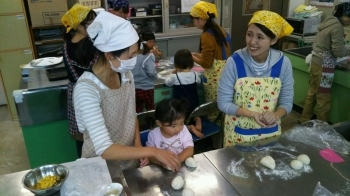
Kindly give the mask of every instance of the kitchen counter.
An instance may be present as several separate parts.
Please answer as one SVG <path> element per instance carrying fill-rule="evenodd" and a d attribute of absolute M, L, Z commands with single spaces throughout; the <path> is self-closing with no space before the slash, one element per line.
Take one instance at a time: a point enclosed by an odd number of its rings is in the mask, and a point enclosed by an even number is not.
<path fill-rule="evenodd" d="M 341 195 L 350 195 L 350 183 L 346 180 L 332 167 L 331 163 L 323 159 L 319 154 L 319 149 L 298 142 L 294 142 L 283 138 L 272 138 L 259 144 L 251 146 L 238 146 L 206 152 L 204 154 L 225 178 L 241 195 L 259 195 L 263 196 L 280 195 L 286 196 L 305 195 L 312 195 L 318 182 L 323 186 L 333 193 L 343 193 Z M 303 168 L 297 171 L 290 167 L 290 162 L 295 159 L 299 154 L 307 154 L 311 159 L 310 165 L 304 165 Z M 340 155 L 346 161 L 342 163 L 333 163 L 333 167 L 337 169 L 342 175 L 350 177 L 350 159 L 349 155 Z M 272 170 L 260 164 L 260 160 L 267 155 L 272 156 L 276 162 L 276 168 Z"/>
<path fill-rule="evenodd" d="M 341 63 L 336 66 L 334 76 L 333 83 L 331 91 L 332 99 L 332 105 L 329 120 L 329 122 L 334 123 L 345 121 L 350 119 L 350 106 L 349 102 L 350 92 L 350 62 L 346 61 Z M 283 51 L 285 55 L 289 58 L 292 64 L 293 69 L 294 87 L 294 94 L 293 103 L 298 106 L 302 108 L 304 107 L 305 100 L 309 86 L 309 75 L 308 66 L 305 62 L 305 57 L 311 53 L 312 47 L 305 47 L 301 48 L 297 48 L 289 49 Z"/>
<path fill-rule="evenodd" d="M 124 170 L 123 174 L 128 185 L 128 188 L 133 196 L 142 195 L 169 195 L 174 196 L 181 195 L 182 189 L 178 190 L 174 190 L 171 186 L 171 182 L 175 176 L 180 175 L 184 178 L 185 182 L 184 188 L 191 188 L 195 192 L 197 196 L 202 195 L 210 195 L 214 196 L 221 195 L 229 195 L 234 196 L 239 194 L 226 180 L 203 154 L 198 154 L 193 156 L 197 163 L 197 168 L 192 168 L 188 167 L 183 164 L 179 173 L 175 173 L 166 169 L 156 165 L 152 165 L 141 168 Z"/>
<path fill-rule="evenodd" d="M 304 196 L 308 196 L 312 195 L 318 182 L 335 195 L 340 196 L 345 196 L 350 195 L 350 154 L 337 154 L 345 161 L 340 163 L 331 163 L 321 158 L 318 148 L 301 143 L 288 140 L 282 137 L 277 137 L 258 141 L 253 144 L 239 145 L 206 152 L 194 155 L 194 158 L 197 164 L 197 168 L 190 168 L 182 164 L 179 172 L 175 173 L 157 165 L 152 165 L 141 168 L 135 168 L 122 171 L 117 168 L 105 170 L 103 166 L 103 175 L 107 175 L 111 181 L 121 183 L 124 187 L 122 195 L 168 195 L 175 196 L 180 195 L 183 189 L 177 190 L 172 189 L 171 184 L 172 179 L 177 175 L 181 175 L 185 181 L 184 188 L 190 188 L 195 192 L 197 196 L 218 195 L 242 195 L 246 196 L 255 195 L 270 196 L 275 195 L 292 196 L 297 195 Z M 13 196 L 27 196 L 34 195 L 22 187 L 21 180 L 26 171 L 0 176 L 0 195 Z M 305 165 L 299 170 L 295 170 L 290 167 L 290 162 L 295 159 L 299 154 L 307 154 L 311 161 L 309 165 Z M 276 168 L 272 170 L 265 167 L 260 164 L 261 158 L 268 155 L 272 156 L 276 162 Z M 86 159 L 86 161 L 96 159 L 105 164 L 104 160 L 99 157 Z M 70 168 L 74 162 L 69 163 L 62 163 Z M 97 167 L 92 165 L 92 169 Z"/>

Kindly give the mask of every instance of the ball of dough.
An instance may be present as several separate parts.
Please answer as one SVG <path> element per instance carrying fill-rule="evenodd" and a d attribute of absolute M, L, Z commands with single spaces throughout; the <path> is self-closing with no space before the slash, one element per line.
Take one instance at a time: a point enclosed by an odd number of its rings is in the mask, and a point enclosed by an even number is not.
<path fill-rule="evenodd" d="M 310 158 L 305 154 L 301 154 L 303 155 L 299 155 L 297 158 L 297 160 L 301 161 L 304 165 L 308 165 L 310 162 Z"/>
<path fill-rule="evenodd" d="M 181 176 L 177 176 L 172 180 L 171 185 L 173 189 L 178 190 L 182 188 L 185 182 L 183 178 Z"/>
<path fill-rule="evenodd" d="M 182 192 L 182 196 L 195 196 L 195 194 L 193 190 L 189 188 L 185 188 Z"/>
<path fill-rule="evenodd" d="M 189 157 L 185 160 L 185 164 L 189 167 L 197 167 L 197 165 L 195 159 L 191 157 Z"/>
<path fill-rule="evenodd" d="M 165 168 L 171 171 L 173 169 L 171 167 L 167 165 Z"/>
<path fill-rule="evenodd" d="M 275 160 L 270 156 L 265 156 L 267 157 L 262 158 L 260 162 L 261 164 L 271 169 L 274 169 L 276 167 Z"/>
<path fill-rule="evenodd" d="M 303 167 L 303 163 L 301 161 L 297 160 L 293 160 L 292 162 L 291 160 L 291 167 L 296 170 L 298 170 L 302 168 Z"/>

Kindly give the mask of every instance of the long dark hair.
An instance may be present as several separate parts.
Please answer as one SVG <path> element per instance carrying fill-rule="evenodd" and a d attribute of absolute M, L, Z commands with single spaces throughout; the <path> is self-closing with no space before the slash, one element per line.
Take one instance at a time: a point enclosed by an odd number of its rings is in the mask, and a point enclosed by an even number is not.
<path fill-rule="evenodd" d="M 90 10 L 89 13 L 88 13 L 83 21 L 81 21 L 80 25 L 85 26 L 89 21 L 93 20 L 97 16 L 95 11 L 94 10 Z M 76 32 L 77 31 L 73 29 L 72 28 L 69 32 L 64 34 L 63 38 L 67 41 L 67 40 L 71 40 Z"/>
<path fill-rule="evenodd" d="M 221 29 L 217 23 L 213 20 L 215 17 L 215 15 L 216 14 L 207 12 L 207 14 L 209 17 L 207 20 L 207 21 L 203 28 L 203 32 L 210 31 L 213 35 L 216 41 L 216 42 L 220 47 L 227 46 L 226 36 L 225 36 L 221 30 Z M 199 50 L 200 51 L 201 51 L 201 47 L 202 43 L 200 43 Z M 200 19 L 197 17 L 193 17 L 191 16 L 192 19 L 197 18 L 195 19 Z"/>

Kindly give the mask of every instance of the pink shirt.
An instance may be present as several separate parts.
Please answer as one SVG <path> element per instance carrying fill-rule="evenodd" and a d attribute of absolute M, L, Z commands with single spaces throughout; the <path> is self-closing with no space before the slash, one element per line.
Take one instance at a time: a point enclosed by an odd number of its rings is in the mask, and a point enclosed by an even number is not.
<path fill-rule="evenodd" d="M 180 154 L 182 151 L 188 147 L 192 146 L 193 148 L 194 144 L 192 138 L 192 136 L 186 126 L 184 126 L 183 130 L 178 134 L 170 138 L 166 138 L 162 135 L 159 127 L 158 127 L 151 131 L 150 132 L 148 136 L 148 141 L 146 142 L 146 146 L 150 147 L 154 147 L 172 151 L 176 154 Z"/>

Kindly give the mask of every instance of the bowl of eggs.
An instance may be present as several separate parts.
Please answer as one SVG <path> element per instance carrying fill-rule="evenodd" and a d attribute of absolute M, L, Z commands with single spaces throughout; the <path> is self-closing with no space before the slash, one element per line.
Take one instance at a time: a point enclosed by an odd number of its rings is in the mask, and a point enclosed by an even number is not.
<path fill-rule="evenodd" d="M 27 189 L 36 195 L 40 195 L 44 196 L 47 195 L 51 195 L 59 191 L 63 185 L 68 176 L 69 172 L 68 168 L 62 165 L 56 164 L 51 164 L 47 165 L 44 165 L 33 169 L 26 173 L 22 179 L 22 183 L 23 187 Z"/>

